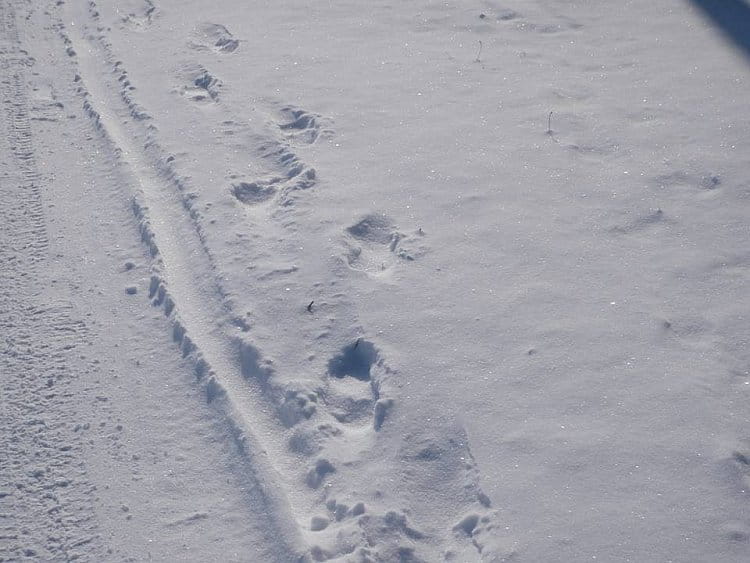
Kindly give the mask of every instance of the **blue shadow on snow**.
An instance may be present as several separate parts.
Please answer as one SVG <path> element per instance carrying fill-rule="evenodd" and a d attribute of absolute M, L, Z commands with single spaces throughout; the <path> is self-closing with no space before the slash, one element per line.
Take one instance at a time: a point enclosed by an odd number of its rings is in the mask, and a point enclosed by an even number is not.
<path fill-rule="evenodd" d="M 695 6 L 716 25 L 725 36 L 740 49 L 742 50 L 746 57 L 750 58 L 750 4 L 743 0 L 688 0 Z"/>

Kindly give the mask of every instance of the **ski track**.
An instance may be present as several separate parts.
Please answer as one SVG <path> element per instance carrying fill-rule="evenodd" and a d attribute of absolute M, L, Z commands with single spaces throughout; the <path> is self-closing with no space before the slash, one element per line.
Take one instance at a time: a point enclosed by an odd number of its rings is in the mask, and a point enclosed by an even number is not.
<path fill-rule="evenodd" d="M 67 54 L 80 70 L 75 79 L 84 108 L 129 181 L 133 194 L 133 211 L 141 226 L 142 239 L 154 259 L 149 296 L 154 304 L 163 307 L 182 355 L 190 360 L 210 402 L 245 458 L 250 503 L 262 504 L 252 509 L 265 513 L 277 539 L 280 560 L 393 560 L 419 560 L 422 553 L 457 555 L 449 546 L 469 541 L 483 560 L 496 559 L 484 538 L 494 526 L 487 497 L 480 491 L 473 461 L 455 475 L 448 487 L 459 484 L 471 498 L 461 505 L 477 504 L 475 510 L 455 515 L 456 526 L 436 536 L 423 533 L 408 521 L 406 514 L 389 509 L 375 515 L 364 502 L 336 503 L 337 489 L 318 491 L 340 471 L 314 444 L 329 441 L 334 450 L 338 440 L 375 440 L 394 402 L 381 394 L 382 382 L 393 374 L 374 345 L 364 339 L 343 348 L 329 363 L 330 376 L 322 386 L 277 384 L 273 379 L 273 371 L 247 339 L 248 327 L 232 308 L 231 298 L 221 283 L 221 269 L 210 252 L 199 214 L 192 208 L 187 187 L 157 143 L 154 121 L 130 94 L 134 89 L 121 63 L 115 60 L 97 23 L 96 3 L 89 1 L 88 6 L 62 7 L 72 25 L 55 24 Z M 29 62 L 15 50 L 19 44 L 11 6 L 3 6 L 4 72 L 3 91 L 6 107 L 10 145 L 28 197 L 22 202 L 15 220 L 29 223 L 22 229 L 2 229 L 9 264 L 27 259 L 31 264 L 1 272 L 10 278 L 2 300 L 12 302 L 14 285 L 45 255 L 46 239 L 23 94 L 23 68 Z M 284 208 L 291 207 L 300 192 L 315 185 L 315 172 L 271 136 L 258 142 L 265 147 L 262 157 L 283 174 L 264 185 L 238 184 L 233 193 L 242 203 L 256 204 L 268 188 L 279 207 L 264 218 L 274 230 L 285 229 Z M 82 477 L 76 488 L 65 478 L 56 481 L 72 499 L 55 510 L 75 509 L 78 520 L 61 518 L 58 545 L 48 541 L 46 557 L 62 553 L 68 558 L 86 545 L 88 557 L 94 553 L 96 537 L 91 519 L 90 494 L 75 492 L 88 486 Z M 41 315 L 55 314 L 56 323 L 47 323 L 45 330 L 60 331 L 45 341 L 67 353 L 76 348 L 64 339 L 85 334 L 85 326 L 71 317 L 65 306 L 37 309 L 19 303 L 7 308 L 9 327 L 23 317 L 30 333 L 45 334 L 33 321 Z M 311 143 L 330 130 L 319 128 L 320 117 L 292 107 L 284 107 L 278 133 L 291 142 Z M 7 346 L 2 362 L 22 362 L 30 370 L 47 355 L 15 355 L 16 340 Z M 348 376 L 367 382 L 371 396 L 351 403 Z M 457 459 L 472 459 L 463 430 L 457 439 L 445 439 Z M 2 533 L 17 542 L 10 553 L 40 554 L 18 542 L 20 523 Z M 382 244 L 375 235 L 354 230 L 352 237 L 364 245 Z M 422 468 L 425 457 L 405 452 L 400 463 Z M 149 1 L 146 17 L 137 26 L 149 25 L 156 7 Z M 403 235 L 396 233 L 396 239 L 384 244 L 392 254 Z M 39 408 L 45 403 L 26 399 L 21 404 Z M 33 412 L 15 415 L 10 420 L 29 420 Z M 15 504 L 13 512 L 31 513 L 24 504 Z M 290 441 L 286 430 L 301 423 Z M 357 492 L 340 490 L 340 498 L 349 498 Z M 0 501 L 10 497 L 3 482 Z M 309 465 L 300 467 L 300 456 L 309 458 Z M 29 479 L 40 479 L 38 470 Z M 62 372 L 68 364 L 59 360 Z M 361 377 L 351 371 L 362 369 Z M 29 390 L 20 385 L 19 394 Z"/>

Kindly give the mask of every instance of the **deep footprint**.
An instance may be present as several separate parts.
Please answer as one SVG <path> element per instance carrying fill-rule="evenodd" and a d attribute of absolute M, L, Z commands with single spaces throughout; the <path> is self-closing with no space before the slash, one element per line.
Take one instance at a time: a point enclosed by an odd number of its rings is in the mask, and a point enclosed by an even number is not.
<path fill-rule="evenodd" d="M 370 342 L 359 338 L 356 342 L 345 347 L 340 354 L 334 357 L 329 361 L 328 368 L 329 374 L 337 378 L 352 377 L 361 381 L 369 381 L 371 377 L 371 368 L 378 359 L 378 353 L 374 345 Z"/>

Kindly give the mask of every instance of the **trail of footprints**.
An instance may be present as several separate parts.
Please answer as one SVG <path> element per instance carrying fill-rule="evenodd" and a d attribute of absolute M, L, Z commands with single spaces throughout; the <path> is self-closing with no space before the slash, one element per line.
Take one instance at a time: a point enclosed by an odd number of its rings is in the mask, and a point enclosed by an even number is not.
<path fill-rule="evenodd" d="M 310 554 L 316 562 L 343 557 L 366 561 L 389 560 L 418 560 L 419 544 L 429 538 L 409 521 L 407 513 L 391 510 L 376 514 L 356 492 L 342 490 L 338 477 L 339 471 L 351 471 L 358 461 L 357 452 L 366 450 L 396 404 L 385 392 L 396 372 L 389 367 L 374 343 L 362 338 L 348 344 L 329 360 L 327 374 L 318 382 L 280 383 L 258 351 L 243 337 L 237 340 L 243 375 L 260 383 L 265 395 L 274 407 L 280 424 L 289 430 L 287 447 L 290 453 L 310 460 L 300 477 L 301 484 L 316 494 L 319 509 L 309 518 Z M 329 119 L 288 105 L 280 109 L 277 127 L 281 139 L 258 139 L 257 150 L 273 171 L 268 177 L 251 179 L 233 178 L 229 193 L 248 209 L 271 205 L 277 211 L 293 205 L 300 193 L 316 185 L 316 171 L 301 160 L 293 149 L 293 144 L 309 144 L 333 134 Z M 402 234 L 387 215 L 374 213 L 363 217 L 341 232 L 347 262 L 352 269 L 378 276 L 399 262 L 413 261 L 427 252 L 422 229 Z M 494 527 L 487 497 L 480 491 L 474 463 L 457 462 L 471 457 L 466 439 L 450 442 L 451 459 L 457 463 L 457 491 L 466 507 L 476 504 L 478 509 L 460 517 L 453 531 L 456 539 L 469 538 L 479 552 L 491 553 L 483 536 Z M 174 301 L 160 277 L 153 277 L 148 297 L 174 322 L 174 337 L 184 356 L 193 359 L 196 377 L 205 380 L 208 402 L 222 396 L 222 387 L 179 321 Z M 183 86 L 176 91 L 191 103 L 220 103 L 221 82 L 201 65 L 189 64 L 179 70 Z M 241 45 L 223 25 L 204 24 L 195 32 L 189 47 L 224 55 L 235 52 Z M 116 61 L 112 70 L 121 86 L 120 94 L 136 120 L 144 122 L 149 135 L 149 146 L 156 146 L 151 119 L 132 96 L 135 89 L 121 63 Z M 134 204 L 134 211 L 141 220 L 144 239 L 155 257 L 158 253 L 145 211 Z M 425 469 L 436 457 L 403 455 L 402 463 Z M 181 191 L 186 190 L 168 157 L 164 164 Z M 233 134 L 240 126 L 229 118 L 220 124 Z M 186 207 L 199 229 L 200 215 L 186 202 Z M 90 2 L 90 14 L 97 19 L 95 2 Z M 375 506 L 383 503 L 376 498 L 383 494 L 376 491 Z M 352 451 L 353 459 L 346 459 L 345 451 Z M 453 552 L 447 548 L 445 558 L 450 559 Z M 148 17 L 156 10 L 152 3 Z"/>

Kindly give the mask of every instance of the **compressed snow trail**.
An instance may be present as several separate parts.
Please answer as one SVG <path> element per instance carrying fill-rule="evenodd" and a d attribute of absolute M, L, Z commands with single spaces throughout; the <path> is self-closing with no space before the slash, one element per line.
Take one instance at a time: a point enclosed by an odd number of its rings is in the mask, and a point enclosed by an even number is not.
<path fill-rule="evenodd" d="M 71 25 L 72 37 L 82 81 L 88 94 L 87 100 L 112 147 L 130 173 L 139 208 L 153 231 L 154 241 L 162 266 L 159 273 L 179 316 L 178 331 L 184 331 L 205 362 L 212 377 L 207 387 L 209 401 L 216 401 L 249 464 L 250 478 L 264 502 L 263 512 L 278 531 L 279 551 L 282 558 L 290 561 L 303 558 L 306 550 L 290 501 L 285 493 L 291 486 L 276 468 L 279 459 L 283 459 L 282 440 L 273 438 L 273 423 L 267 414 L 268 406 L 259 401 L 260 391 L 243 376 L 239 343 L 226 330 L 240 330 L 233 325 L 212 272 L 212 266 L 178 193 L 160 177 L 131 133 L 123 125 L 129 112 L 117 95 L 109 93 L 102 78 L 108 76 L 100 53 L 96 53 L 94 44 L 76 33 L 83 25 Z"/>
<path fill-rule="evenodd" d="M 49 242 L 45 227 L 38 172 L 32 139 L 25 80 L 29 58 L 20 48 L 14 13 L 6 2 L 0 5 L 0 91 L 3 102 L 0 114 L 0 204 L 2 211 L 0 226 L 0 371 L 0 517 L 0 561 L 18 557 L 71 559 L 85 552 L 96 553 L 100 547 L 94 516 L 91 485 L 77 460 L 81 452 L 81 441 L 70 433 L 74 396 L 70 390 L 76 374 L 71 370 L 70 359 L 87 340 L 86 328 L 67 303 L 48 301 L 43 283 Z M 46 522 L 44 528 L 39 528 L 37 522 Z"/>

